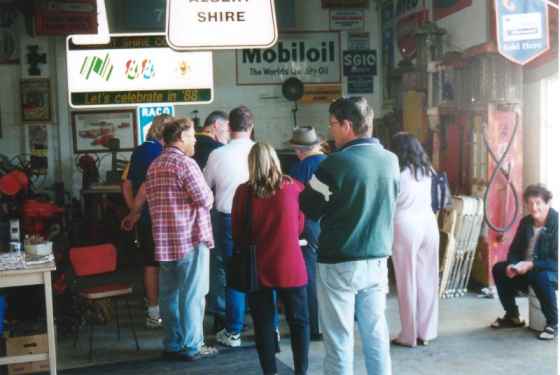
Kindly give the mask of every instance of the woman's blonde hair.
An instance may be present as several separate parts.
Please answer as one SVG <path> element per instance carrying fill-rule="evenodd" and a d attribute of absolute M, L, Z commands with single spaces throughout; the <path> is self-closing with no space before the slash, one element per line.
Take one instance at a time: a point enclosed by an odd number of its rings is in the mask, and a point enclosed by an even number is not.
<path fill-rule="evenodd" d="M 153 118 L 152 123 L 146 135 L 147 139 L 157 140 L 161 140 L 163 137 L 163 130 L 165 126 L 172 118 L 169 114 L 162 114 Z"/>
<path fill-rule="evenodd" d="M 258 142 L 252 147 L 248 157 L 249 171 L 249 184 L 254 194 L 258 197 L 264 198 L 275 194 L 276 191 L 279 190 L 283 182 L 287 180 L 292 180 L 288 176 L 284 176 L 282 173 L 280 162 L 276 153 L 273 147 L 266 143 L 262 143 Z"/>

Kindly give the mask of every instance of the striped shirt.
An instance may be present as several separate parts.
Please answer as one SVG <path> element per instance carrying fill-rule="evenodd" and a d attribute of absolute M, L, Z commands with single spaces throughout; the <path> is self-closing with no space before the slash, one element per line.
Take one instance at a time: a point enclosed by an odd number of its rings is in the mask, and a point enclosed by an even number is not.
<path fill-rule="evenodd" d="M 213 195 L 205 181 L 201 171 L 196 162 L 176 147 L 168 147 L 163 152 L 150 166 L 147 174 L 146 185 L 146 192 L 152 225 L 153 236 L 155 243 L 155 260 L 160 261 L 176 261 L 181 259 L 197 245 L 204 244 L 210 248 L 214 247 L 212 231 L 209 211 L 213 203 Z"/>

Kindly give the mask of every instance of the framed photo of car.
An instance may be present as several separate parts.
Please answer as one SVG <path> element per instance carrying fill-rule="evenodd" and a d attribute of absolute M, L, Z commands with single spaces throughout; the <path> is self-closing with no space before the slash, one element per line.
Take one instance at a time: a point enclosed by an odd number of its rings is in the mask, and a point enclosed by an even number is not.
<path fill-rule="evenodd" d="M 131 151 L 137 144 L 137 131 L 135 110 L 131 109 L 124 110 L 76 112 L 71 112 L 74 153 L 89 153 L 119 151 Z"/>
<path fill-rule="evenodd" d="M 21 94 L 22 116 L 23 123 L 36 122 L 50 122 L 51 118 L 51 100 L 49 79 L 42 78 L 44 79 L 27 79 L 21 80 Z"/>

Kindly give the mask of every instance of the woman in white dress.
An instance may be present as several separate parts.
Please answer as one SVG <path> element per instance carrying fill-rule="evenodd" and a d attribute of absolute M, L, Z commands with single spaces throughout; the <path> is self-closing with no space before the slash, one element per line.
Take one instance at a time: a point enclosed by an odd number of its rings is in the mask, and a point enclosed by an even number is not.
<path fill-rule="evenodd" d="M 393 253 L 392 258 L 395 273 L 398 296 L 401 325 L 401 333 L 392 340 L 392 344 L 412 347 L 426 344 L 437 337 L 438 321 L 438 288 L 439 232 L 437 222 L 431 206 L 431 178 L 433 171 L 430 161 L 418 140 L 410 134 L 402 132 L 395 135 L 392 140 L 391 150 L 398 156 L 401 173 L 400 178 L 400 188 L 395 216 Z"/>

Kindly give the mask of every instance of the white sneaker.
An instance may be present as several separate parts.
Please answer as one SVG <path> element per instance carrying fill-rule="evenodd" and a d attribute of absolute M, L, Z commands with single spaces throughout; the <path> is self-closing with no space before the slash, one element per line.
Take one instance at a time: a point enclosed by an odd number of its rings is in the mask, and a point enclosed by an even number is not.
<path fill-rule="evenodd" d="M 550 326 L 546 326 L 542 332 L 538 335 L 538 338 L 541 340 L 553 340 L 556 336 L 557 334 L 556 329 Z"/>
<path fill-rule="evenodd" d="M 223 329 L 216 334 L 216 340 L 221 344 L 228 347 L 237 347 L 241 346 L 241 342 L 240 333 L 236 334 L 230 333 L 225 329 Z"/>
<path fill-rule="evenodd" d="M 149 316 L 146 316 L 146 327 L 149 328 L 161 328 L 162 326 L 162 321 L 161 317 L 153 318 Z"/>

